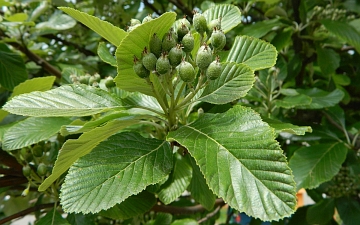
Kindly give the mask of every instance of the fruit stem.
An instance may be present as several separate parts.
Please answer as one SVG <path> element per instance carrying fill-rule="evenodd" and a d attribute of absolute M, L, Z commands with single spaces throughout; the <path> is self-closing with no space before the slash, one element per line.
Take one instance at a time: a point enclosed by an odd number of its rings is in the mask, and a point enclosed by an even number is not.
<path fill-rule="evenodd" d="M 191 92 L 184 98 L 182 102 L 177 105 L 175 109 L 176 111 L 181 109 L 185 106 L 186 106 L 191 102 L 192 98 L 196 95 L 198 91 L 204 87 L 203 85 L 204 79 L 206 77 L 204 73 L 201 73 L 199 79 L 199 80 L 195 89 L 195 90 Z"/>

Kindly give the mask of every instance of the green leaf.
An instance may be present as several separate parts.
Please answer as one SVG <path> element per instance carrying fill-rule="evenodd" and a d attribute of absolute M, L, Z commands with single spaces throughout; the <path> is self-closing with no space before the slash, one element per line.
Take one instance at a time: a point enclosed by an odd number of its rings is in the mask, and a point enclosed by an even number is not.
<path fill-rule="evenodd" d="M 95 222 L 96 216 L 98 215 L 91 214 L 87 214 L 85 215 L 80 213 L 78 214 L 68 214 L 67 218 L 66 216 L 67 222 L 68 220 L 71 225 L 96 225 Z"/>
<path fill-rule="evenodd" d="M 170 224 L 172 225 L 198 225 L 198 222 L 196 220 L 188 218 L 184 219 L 176 220 L 172 223 Z"/>
<path fill-rule="evenodd" d="M 68 118 L 56 117 L 58 118 L 43 118 L 31 117 L 17 123 L 8 129 L 5 133 L 3 137 L 2 148 L 5 150 L 13 150 L 28 146 L 39 142 L 48 139 L 54 135 L 60 130 L 61 126 L 71 123 L 71 120 Z"/>
<path fill-rule="evenodd" d="M 231 62 L 242 63 L 250 67 L 254 71 L 271 67 L 275 65 L 277 54 L 276 48 L 272 45 L 266 42 L 259 39 L 247 36 L 237 36 L 231 49 L 226 60 L 227 62 Z"/>
<path fill-rule="evenodd" d="M 360 206 L 359 202 L 354 199 L 350 198 L 348 198 L 342 197 L 344 198 L 336 199 L 336 208 L 339 214 L 341 219 L 343 222 L 343 224 L 350 225 L 357 225 L 360 220 Z"/>
<path fill-rule="evenodd" d="M 53 168 L 52 174 L 38 187 L 39 191 L 44 191 L 73 164 L 76 160 L 92 151 L 98 144 L 111 136 L 122 129 L 139 122 L 138 120 L 132 120 L 122 121 L 114 120 L 109 122 L 105 125 L 101 127 L 98 127 L 88 132 L 83 133 L 78 139 L 70 139 L 65 142 L 60 151 L 57 159 Z"/>
<path fill-rule="evenodd" d="M 306 105 L 300 106 L 297 108 L 306 109 L 318 109 L 327 107 L 331 107 L 337 104 L 343 99 L 344 95 L 344 94 L 341 90 L 337 89 L 331 92 L 327 92 L 317 88 L 313 88 L 311 89 L 297 89 L 297 91 L 301 94 L 309 96 L 312 100 L 310 105 Z"/>
<path fill-rule="evenodd" d="M 1 86 L 7 89 L 11 90 L 16 86 L 22 82 L 24 82 L 28 77 L 27 70 L 26 70 L 24 62 L 21 56 L 17 54 L 9 52 L 1 51 L 0 52 L 0 82 Z"/>
<path fill-rule="evenodd" d="M 156 218 L 153 224 L 151 225 L 170 225 L 172 221 L 173 216 L 172 215 L 168 213 L 163 213 L 161 212 L 156 214 Z"/>
<path fill-rule="evenodd" d="M 311 97 L 301 94 L 297 94 L 299 95 L 291 96 L 287 96 L 280 100 L 276 100 L 275 103 L 276 106 L 288 109 L 302 106 L 306 106 L 310 105 L 312 101 Z"/>
<path fill-rule="evenodd" d="M 196 121 L 191 124 L 182 126 L 178 130 L 170 132 L 168 136 L 168 140 L 174 140 L 186 148 L 194 158 L 205 178 L 210 188 L 217 196 L 221 197 L 232 207 L 251 216 L 267 221 L 270 220 L 276 220 L 288 216 L 293 213 L 296 205 L 295 192 L 295 185 L 291 171 L 287 164 L 286 159 L 275 138 L 273 129 L 263 122 L 258 114 L 251 109 L 241 106 L 237 106 L 221 114 L 204 114 Z"/>
<path fill-rule="evenodd" d="M 16 13 L 14 14 L 3 17 L 8 21 L 13 22 L 23 22 L 27 20 L 28 19 L 28 15 L 25 13 Z"/>
<path fill-rule="evenodd" d="M 161 187 L 161 189 L 157 194 L 161 202 L 162 201 L 165 205 L 169 204 L 176 200 L 186 189 L 190 183 L 192 174 L 192 170 L 191 166 L 188 161 L 187 158 L 183 157 L 179 154 L 175 154 L 174 159 L 175 164 L 172 172 L 169 177 L 169 178 Z"/>
<path fill-rule="evenodd" d="M 36 225 L 47 225 L 51 224 L 62 225 L 70 225 L 68 221 L 62 217 L 60 213 L 55 208 L 50 211 L 43 217 L 39 219 L 36 223 Z"/>
<path fill-rule="evenodd" d="M 209 211 L 213 208 L 215 203 L 216 197 L 213 193 L 209 188 L 207 184 L 203 174 L 202 174 L 198 165 L 197 166 L 195 160 L 191 157 L 190 156 L 190 160 L 193 172 L 192 178 L 189 186 L 189 190 L 191 194 L 195 201 L 199 202 L 202 206 Z"/>
<path fill-rule="evenodd" d="M 54 82 L 56 78 L 55 76 L 49 76 L 45 77 L 39 77 L 24 81 L 26 82 L 21 83 L 14 88 L 12 93 L 10 97 L 10 99 L 14 97 L 15 96 L 26 93 L 29 93 L 35 91 L 45 91 L 50 90 L 53 86 Z"/>
<path fill-rule="evenodd" d="M 334 199 L 330 198 L 326 199 L 324 199 L 309 207 L 306 214 L 306 218 L 308 223 L 311 224 L 320 224 L 318 225 L 327 224 L 333 218 L 335 209 L 335 204 Z"/>
<path fill-rule="evenodd" d="M 168 12 L 163 14 L 159 17 L 139 26 L 132 31 L 123 39 L 121 43 L 118 47 L 115 54 L 116 56 L 118 68 L 118 74 L 114 80 L 119 88 L 129 91 L 134 92 L 138 91 L 147 95 L 153 95 L 153 92 L 151 88 L 144 79 L 139 78 L 135 73 L 133 69 L 133 64 L 134 54 L 137 58 L 141 59 L 141 54 L 145 47 L 149 48 L 149 43 L 151 36 L 155 33 L 161 38 L 170 28 L 174 22 L 176 18 L 176 14 L 172 12 Z"/>
<path fill-rule="evenodd" d="M 333 73 L 332 78 L 335 84 L 343 86 L 347 86 L 351 84 L 351 80 L 347 74 L 334 74 Z"/>
<path fill-rule="evenodd" d="M 230 4 L 220 4 L 213 7 L 212 7 L 205 11 L 203 14 L 207 21 L 207 23 L 209 23 L 213 20 L 220 18 L 221 18 L 221 29 L 222 29 L 224 33 L 226 33 L 241 23 L 241 13 L 238 7 L 234 5 Z"/>
<path fill-rule="evenodd" d="M 72 212 L 95 213 L 113 206 L 122 202 L 130 196 L 141 192 L 147 186 L 159 182 L 171 172 L 172 166 L 172 151 L 168 142 L 155 139 L 151 139 L 143 138 L 140 134 L 126 132 L 114 135 L 107 140 L 101 143 L 88 154 L 75 162 L 71 167 L 62 186 L 60 198 L 63 209 L 67 212 Z"/>
<path fill-rule="evenodd" d="M 340 63 L 340 57 L 338 53 L 331 49 L 321 48 L 322 47 L 318 47 L 316 48 L 317 56 L 317 61 L 323 74 L 328 75 L 334 74 L 337 68 L 339 67 Z"/>
<path fill-rule="evenodd" d="M 100 113 L 112 109 L 121 108 L 121 100 L 114 95 L 109 94 L 107 91 L 89 86 L 85 85 L 63 85 L 61 87 L 44 92 L 40 92 L 38 91 L 17 96 L 12 99 L 4 105 L 3 109 L 11 113 L 27 116 L 42 117 L 69 116 L 85 116 Z"/>
<path fill-rule="evenodd" d="M 129 113 L 138 114 L 147 114 L 160 115 L 164 114 L 164 113 L 156 98 L 154 97 L 135 92 L 136 93 L 131 93 L 126 97 L 122 99 L 122 105 L 126 110 L 127 108 Z"/>
<path fill-rule="evenodd" d="M 276 133 L 285 132 L 297 135 L 305 135 L 305 132 L 312 132 L 312 128 L 309 126 L 299 126 L 288 123 L 285 123 L 281 121 L 273 119 L 263 117 L 262 120 L 267 123 L 272 127 L 275 129 Z"/>
<path fill-rule="evenodd" d="M 98 46 L 97 52 L 101 60 L 115 67 L 117 67 L 116 60 L 114 56 L 110 54 L 109 50 L 104 42 L 100 42 Z"/>
<path fill-rule="evenodd" d="M 266 20 L 258 22 L 255 23 L 249 26 L 244 27 L 242 30 L 242 34 L 249 36 L 255 37 L 256 38 L 260 38 L 262 37 L 274 29 L 274 27 L 279 27 L 283 25 L 279 20 L 280 19 L 276 18 L 274 19 Z"/>
<path fill-rule="evenodd" d="M 69 15 L 85 25 L 114 45 L 119 47 L 119 45 L 122 40 L 128 33 L 125 31 L 115 26 L 108 22 L 102 20 L 98 18 L 71 8 L 65 7 L 59 7 L 59 9 L 63 11 Z"/>
<path fill-rule="evenodd" d="M 352 26 L 344 22 L 332 20 L 322 20 L 321 22 L 325 27 L 325 28 L 339 38 L 347 42 L 351 45 L 360 53 L 360 33 Z"/>
<path fill-rule="evenodd" d="M 284 48 L 292 43 L 291 36 L 292 36 L 294 31 L 293 28 L 294 27 L 288 27 L 278 33 L 271 41 L 271 44 L 275 46 L 277 50 L 277 51 L 281 51 Z"/>
<path fill-rule="evenodd" d="M 64 30 L 66 30 L 72 28 L 76 25 L 76 21 L 74 19 L 67 15 L 58 13 L 54 13 L 49 19 L 48 21 L 36 24 L 36 28 L 39 29 L 51 29 L 59 31 Z"/>
<path fill-rule="evenodd" d="M 214 104 L 225 104 L 233 101 L 245 96 L 252 87 L 255 80 L 255 76 L 253 71 L 247 66 L 243 64 L 239 64 L 233 62 L 229 63 L 222 64 L 222 71 L 221 75 L 218 79 L 211 81 L 206 87 L 203 92 L 201 96 L 198 100 Z"/>
<path fill-rule="evenodd" d="M 111 208 L 105 211 L 101 211 L 100 214 L 102 216 L 118 220 L 121 220 L 130 218 L 135 217 L 139 215 L 149 211 L 156 203 L 156 199 L 154 195 L 146 191 L 144 191 L 136 195 L 131 196 L 123 201 L 122 203 L 118 204 Z"/>
<path fill-rule="evenodd" d="M 322 183 L 331 180 L 331 178 L 337 174 L 340 169 L 342 164 L 346 158 L 347 150 L 343 143 L 331 143 L 329 144 L 319 144 L 308 147 L 303 147 L 297 150 L 291 158 L 289 164 L 293 172 L 297 186 L 298 191 L 301 188 L 306 188 L 310 189 L 318 187 Z"/>

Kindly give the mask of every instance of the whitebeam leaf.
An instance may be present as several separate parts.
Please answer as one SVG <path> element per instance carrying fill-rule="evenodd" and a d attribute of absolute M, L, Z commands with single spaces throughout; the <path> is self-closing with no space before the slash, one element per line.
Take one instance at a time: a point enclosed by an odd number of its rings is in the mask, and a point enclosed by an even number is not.
<path fill-rule="evenodd" d="M 280 147 L 275 138 L 274 130 L 261 120 L 260 116 L 251 109 L 245 107 L 237 106 L 222 114 L 205 114 L 192 124 L 182 126 L 177 130 L 169 133 L 168 140 L 177 142 L 188 149 L 189 152 L 194 158 L 205 178 L 211 190 L 220 197 L 232 207 L 247 214 L 265 221 L 273 220 L 277 220 L 290 215 L 293 213 L 296 205 L 295 188 L 295 184 L 293 176 Z"/>
<path fill-rule="evenodd" d="M 84 213 L 95 213 L 109 208 L 117 204 L 122 202 L 130 196 L 140 193 L 146 186 L 160 182 L 163 179 L 171 172 L 173 162 L 172 151 L 168 142 L 155 139 L 149 139 L 135 133 L 124 132 L 115 135 L 98 145 L 92 152 L 78 160 L 70 169 L 61 188 L 61 203 L 65 212 Z"/>
<path fill-rule="evenodd" d="M 236 26 L 241 23 L 241 13 L 238 7 L 234 5 L 228 4 L 220 4 L 210 8 L 203 13 L 208 23 L 209 23 L 213 20 L 221 18 L 221 29 L 222 29 L 224 33 L 226 33 Z"/>
<path fill-rule="evenodd" d="M 214 104 L 225 104 L 233 101 L 242 97 L 246 95 L 248 91 L 252 88 L 255 78 L 254 72 L 247 66 L 243 64 L 239 64 L 233 62 L 229 63 L 222 64 L 222 71 L 221 76 L 217 79 L 209 83 L 204 90 L 201 96 L 198 100 Z"/>
<path fill-rule="evenodd" d="M 58 88 L 43 92 L 36 91 L 31 93 L 24 94 L 16 96 L 4 105 L 3 109 L 11 113 L 27 116 L 40 117 L 55 117 L 59 116 L 63 117 L 68 116 L 85 116 L 99 113 L 110 110 L 110 109 L 121 108 L 121 101 L 120 99 L 104 90 L 85 85 L 64 85 Z"/>
<path fill-rule="evenodd" d="M 254 71 L 271 67 L 275 65 L 277 54 L 276 48 L 272 45 L 262 40 L 253 37 L 245 36 L 237 36 L 231 49 L 225 61 L 230 62 L 242 63 L 247 65 Z"/>

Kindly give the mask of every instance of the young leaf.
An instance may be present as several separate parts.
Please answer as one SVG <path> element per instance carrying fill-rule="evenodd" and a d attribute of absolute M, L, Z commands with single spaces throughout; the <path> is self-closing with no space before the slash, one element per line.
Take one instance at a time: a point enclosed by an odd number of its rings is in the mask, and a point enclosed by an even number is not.
<path fill-rule="evenodd" d="M 15 96 L 26 93 L 29 93 L 35 91 L 45 91 L 50 90 L 53 86 L 54 82 L 56 78 L 55 76 L 46 76 L 48 77 L 43 77 L 33 78 L 22 83 L 21 83 L 14 88 L 12 93 L 10 97 L 10 99 L 14 97 Z"/>
<path fill-rule="evenodd" d="M 213 20 L 221 18 L 221 28 L 224 33 L 226 33 L 236 26 L 241 23 L 241 13 L 239 9 L 239 8 L 234 5 L 228 4 L 220 4 L 210 8 L 203 13 L 203 14 L 207 21 L 207 23 L 211 22 Z"/>
<path fill-rule="evenodd" d="M 311 105 L 312 100 L 309 96 L 302 94 L 296 94 L 298 95 L 291 96 L 287 96 L 280 100 L 276 100 L 274 101 L 276 106 L 288 109 L 298 107 Z"/>
<path fill-rule="evenodd" d="M 122 129 L 139 122 L 139 120 L 136 119 L 132 120 L 128 120 L 124 121 L 114 120 L 101 127 L 98 127 L 88 132 L 83 133 L 78 139 L 70 139 L 65 142 L 60 151 L 57 159 L 53 168 L 52 174 L 38 187 L 39 191 L 44 191 L 59 177 L 68 170 L 68 169 L 76 160 L 92 151 L 93 147 L 94 148 L 101 142 L 117 132 Z"/>
<path fill-rule="evenodd" d="M 220 197 L 232 207 L 247 214 L 265 221 L 272 220 L 276 220 L 288 216 L 293 213 L 296 205 L 295 190 L 295 183 L 290 169 L 287 164 L 286 159 L 275 138 L 273 129 L 269 127 L 266 123 L 262 122 L 260 116 L 251 109 L 245 107 L 237 106 L 221 114 L 204 114 L 196 121 L 191 124 L 182 126 L 177 130 L 169 133 L 168 140 L 172 141 L 176 141 L 188 149 L 189 152 L 194 158 L 205 178 L 211 190 Z"/>
<path fill-rule="evenodd" d="M 267 123 L 272 127 L 275 129 L 276 133 L 285 132 L 298 135 L 305 135 L 305 132 L 312 132 L 312 128 L 309 126 L 299 126 L 288 123 L 285 123 L 281 121 L 273 119 L 263 117 L 262 120 Z"/>
<path fill-rule="evenodd" d="M 71 119 L 67 118 L 60 117 L 56 118 L 43 118 L 31 117 L 17 123 L 8 129 L 4 134 L 3 139 L 2 148 L 5 150 L 13 150 L 28 146 L 39 142 L 47 139 L 56 134 L 60 130 L 61 126 L 71 123 Z"/>
<path fill-rule="evenodd" d="M 177 199 L 186 189 L 190 183 L 192 174 L 192 170 L 191 166 L 186 158 L 178 154 L 175 154 L 175 164 L 172 172 L 170 175 L 168 180 L 162 185 L 160 190 L 157 194 L 160 200 L 166 205 L 171 203 Z"/>
<path fill-rule="evenodd" d="M 172 12 L 168 12 L 163 14 L 159 17 L 139 26 L 132 31 L 123 39 L 121 43 L 118 47 L 116 51 L 116 56 L 118 68 L 118 74 L 114 80 L 119 88 L 129 91 L 134 92 L 138 91 L 147 95 L 153 95 L 153 92 L 151 88 L 144 79 L 139 78 L 136 74 L 133 69 L 134 61 L 133 63 L 134 55 L 138 58 L 141 59 L 141 54 L 145 47 L 149 48 L 149 42 L 151 37 L 155 32 L 160 39 L 170 28 L 174 22 L 176 17 L 176 14 Z"/>
<path fill-rule="evenodd" d="M 156 203 L 156 199 L 154 195 L 146 191 L 144 191 L 136 195 L 131 196 L 123 201 L 122 203 L 118 204 L 111 208 L 105 211 L 101 211 L 99 214 L 102 216 L 107 217 L 118 220 L 122 220 L 138 216 L 139 215 L 149 211 Z"/>
<path fill-rule="evenodd" d="M 110 54 L 109 50 L 104 42 L 100 42 L 98 46 L 97 52 L 101 60 L 111 65 L 112 66 L 117 67 L 116 61 L 115 57 L 111 54 Z"/>
<path fill-rule="evenodd" d="M 274 29 L 274 27 L 281 27 L 284 25 L 280 20 L 279 18 L 274 18 L 276 19 L 272 19 L 260 21 L 253 24 L 249 26 L 244 26 L 244 27 L 241 32 L 242 34 L 253 37 L 257 38 L 261 38 Z"/>
<path fill-rule="evenodd" d="M 150 139 L 144 138 L 139 134 L 125 132 L 114 135 L 107 140 L 101 143 L 88 154 L 77 161 L 70 169 L 61 188 L 61 203 L 65 212 L 70 212 L 95 213 L 113 206 L 122 202 L 130 196 L 138 193 L 145 189 L 146 186 L 159 182 L 171 172 L 172 166 L 172 151 L 168 142 L 155 139 Z"/>
<path fill-rule="evenodd" d="M 209 188 L 204 177 L 195 161 L 192 157 L 189 157 L 190 159 L 191 164 L 193 172 L 192 178 L 189 186 L 189 190 L 191 194 L 195 201 L 199 202 L 202 205 L 209 211 L 213 208 L 215 203 L 216 197 L 213 193 Z"/>
<path fill-rule="evenodd" d="M 3 109 L 11 113 L 27 116 L 42 117 L 71 116 L 85 116 L 100 113 L 112 109 L 121 107 L 121 100 L 114 95 L 109 94 L 107 91 L 89 86 L 85 85 L 63 85 L 64 86 L 44 92 L 34 92 L 17 96 L 12 99 L 4 105 Z"/>
<path fill-rule="evenodd" d="M 336 175 L 340 169 L 342 164 L 346 158 L 347 150 L 343 143 L 333 143 L 329 144 L 321 144 L 315 145 L 308 147 L 303 147 L 297 150 L 291 158 L 289 162 L 290 167 L 293 171 L 298 190 L 301 188 L 308 188 L 310 189 L 315 188 L 324 182 L 329 181 L 332 177 Z"/>
<path fill-rule="evenodd" d="M 59 13 L 55 13 L 51 15 L 51 16 L 48 20 L 48 21 L 37 23 L 36 26 L 37 29 L 46 29 L 44 30 L 50 29 L 59 31 L 64 30 L 70 29 L 76 25 L 76 21 L 74 19 L 67 15 Z"/>
<path fill-rule="evenodd" d="M 60 7 L 58 8 L 74 18 L 88 27 L 107 40 L 111 43 L 116 46 L 118 46 L 123 38 L 127 35 L 127 32 L 115 26 L 108 22 L 107 22 L 83 12 L 81 12 L 72 8 L 64 7 Z"/>
<path fill-rule="evenodd" d="M 214 81 L 210 81 L 209 85 L 205 88 L 201 96 L 198 100 L 214 104 L 225 104 L 233 101 L 242 97 L 246 95 L 251 88 L 255 80 L 255 76 L 253 71 L 247 66 L 243 64 L 239 64 L 232 62 L 223 64 L 222 69 L 222 73 L 220 77 Z"/>
<path fill-rule="evenodd" d="M 266 42 L 259 39 L 247 36 L 237 36 L 231 49 L 226 60 L 227 62 L 231 62 L 242 63 L 250 67 L 254 71 L 271 67 L 275 65 L 277 54 L 276 48 L 272 45 Z"/>

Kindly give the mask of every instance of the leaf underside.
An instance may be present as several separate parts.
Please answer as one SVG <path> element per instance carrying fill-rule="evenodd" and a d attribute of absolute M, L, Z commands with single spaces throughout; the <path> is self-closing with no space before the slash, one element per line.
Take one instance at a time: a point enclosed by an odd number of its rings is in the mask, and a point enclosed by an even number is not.
<path fill-rule="evenodd" d="M 272 220 L 277 220 L 292 214 L 296 205 L 295 188 L 295 183 L 292 175 L 281 149 L 275 139 L 273 129 L 269 127 L 266 123 L 262 122 L 260 116 L 252 110 L 245 107 L 238 106 L 222 114 L 205 114 L 192 124 L 183 126 L 168 135 L 168 140 L 175 140 L 183 146 L 187 148 L 189 152 L 194 158 L 205 178 L 211 190 L 217 195 L 222 198 L 232 207 L 247 214 L 265 221 Z"/>

